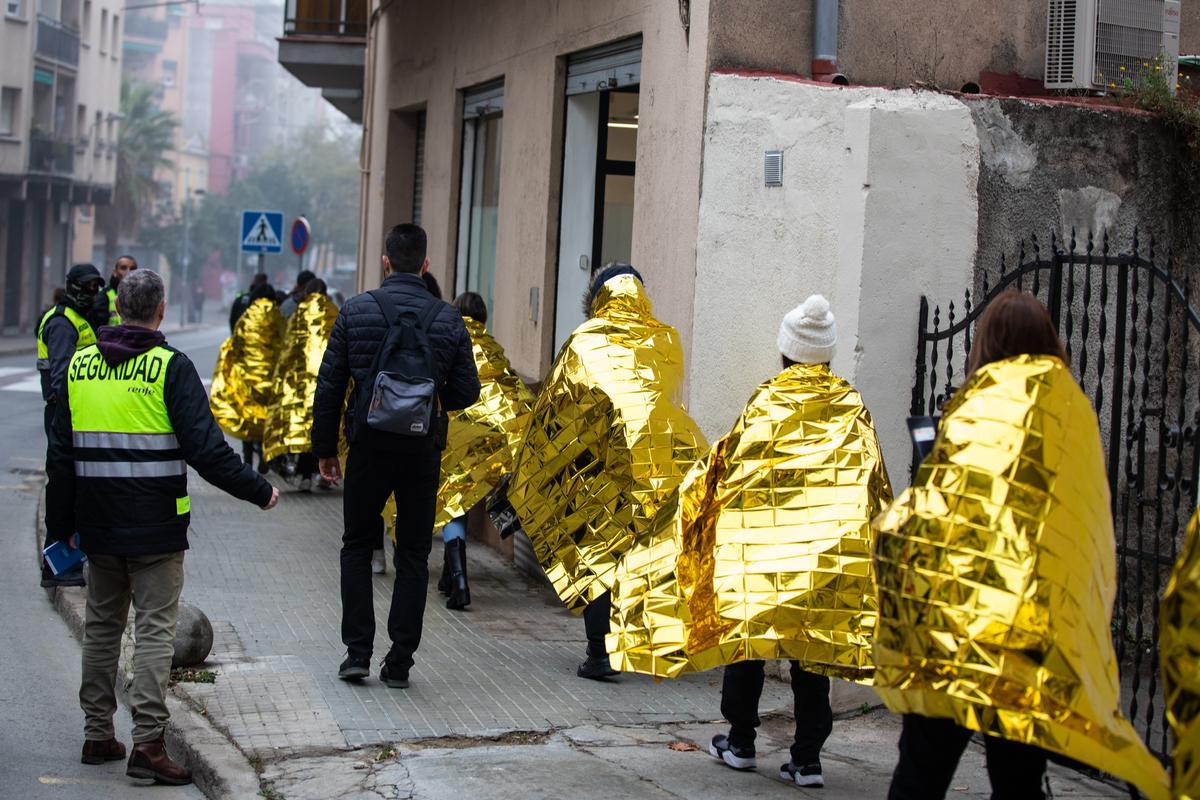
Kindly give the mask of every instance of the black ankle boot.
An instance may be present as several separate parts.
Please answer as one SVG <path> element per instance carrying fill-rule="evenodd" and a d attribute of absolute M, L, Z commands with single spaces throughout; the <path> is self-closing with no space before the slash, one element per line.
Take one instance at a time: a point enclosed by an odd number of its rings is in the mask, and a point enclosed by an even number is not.
<path fill-rule="evenodd" d="M 456 538 L 447 544 L 449 574 L 449 597 L 445 607 L 454 610 L 461 610 L 470 604 L 470 596 L 466 565 L 466 543 L 464 538 Z"/>
<path fill-rule="evenodd" d="M 601 680 L 620 674 L 617 670 L 613 669 L 602 641 L 598 643 L 589 641 L 587 648 L 587 659 L 577 667 L 577 676 L 583 678 L 594 680 Z"/>
<path fill-rule="evenodd" d="M 450 575 L 451 571 L 450 558 L 453 540 L 449 542 L 444 543 L 443 554 L 443 565 L 442 572 L 437 584 L 438 591 L 444 595 L 450 595 L 451 591 L 451 582 Z"/>

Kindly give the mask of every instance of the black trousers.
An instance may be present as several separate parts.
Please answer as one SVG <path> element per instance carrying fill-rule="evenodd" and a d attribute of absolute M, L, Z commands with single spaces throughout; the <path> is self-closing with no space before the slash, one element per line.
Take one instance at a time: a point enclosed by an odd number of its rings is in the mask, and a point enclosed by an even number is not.
<path fill-rule="evenodd" d="M 592 657 L 603 657 L 607 655 L 605 639 L 610 630 L 611 606 L 611 593 L 607 592 L 586 606 L 583 614 L 587 644 L 587 654 Z"/>
<path fill-rule="evenodd" d="M 344 533 L 341 554 L 342 638 L 350 657 L 371 658 L 375 631 L 370 558 L 382 540 L 383 526 L 381 515 L 389 493 L 395 498 L 398 511 L 394 557 L 394 583 L 387 627 L 392 644 L 387 660 L 400 670 L 410 668 L 421 638 L 428 579 L 428 558 L 430 553 L 440 472 L 440 452 L 430 444 L 404 453 L 376 450 L 363 445 L 353 445 L 348 455 L 344 483 Z"/>
<path fill-rule="evenodd" d="M 830 704 L 830 678 L 802 670 L 796 661 L 792 661 L 790 677 L 794 699 L 795 733 L 791 753 L 792 763 L 801 766 L 820 763 L 821 750 L 832 730 L 833 716 Z M 759 723 L 758 706 L 763 688 L 765 663 L 759 659 L 728 664 L 724 669 L 721 706 L 721 713 L 731 724 L 730 743 L 736 747 L 753 747 Z"/>
<path fill-rule="evenodd" d="M 888 800 L 938 800 L 946 795 L 961 757 L 973 733 L 948 719 L 937 719 L 907 713 L 903 718 L 902 732 L 899 744 L 900 758 L 892 779 Z M 984 736 L 987 769 L 992 789 L 991 800 L 1044 800 L 1043 782 L 1047 761 L 1046 753 L 1040 748 L 991 736 Z"/>

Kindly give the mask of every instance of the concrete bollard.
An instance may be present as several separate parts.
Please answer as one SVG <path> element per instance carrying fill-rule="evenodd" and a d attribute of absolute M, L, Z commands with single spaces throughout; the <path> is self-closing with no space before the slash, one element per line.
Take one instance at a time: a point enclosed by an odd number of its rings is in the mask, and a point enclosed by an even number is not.
<path fill-rule="evenodd" d="M 207 616 L 198 607 L 180 602 L 178 612 L 172 668 L 193 667 L 202 664 L 211 652 L 214 639 L 213 628 Z"/>

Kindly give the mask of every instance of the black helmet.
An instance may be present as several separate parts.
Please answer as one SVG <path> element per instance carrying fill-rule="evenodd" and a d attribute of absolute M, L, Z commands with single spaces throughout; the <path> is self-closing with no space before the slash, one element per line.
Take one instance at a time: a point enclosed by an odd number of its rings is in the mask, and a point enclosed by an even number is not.
<path fill-rule="evenodd" d="M 103 276 L 93 264 L 75 264 L 67 274 L 66 295 L 67 301 L 78 311 L 89 311 L 100 289 L 104 284 Z"/>

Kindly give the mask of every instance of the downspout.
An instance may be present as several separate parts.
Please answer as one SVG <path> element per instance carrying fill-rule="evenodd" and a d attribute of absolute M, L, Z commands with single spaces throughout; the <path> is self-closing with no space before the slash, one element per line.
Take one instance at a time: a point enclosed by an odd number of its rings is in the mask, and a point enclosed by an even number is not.
<path fill-rule="evenodd" d="M 849 81 L 837 68 L 839 0 L 814 0 L 813 29 L 813 53 L 811 72 L 814 80 L 841 85 L 848 85 Z"/>

